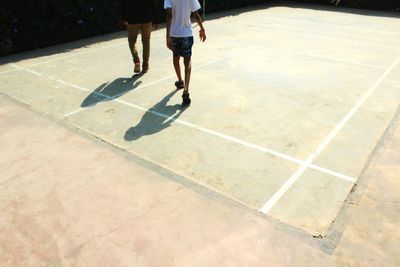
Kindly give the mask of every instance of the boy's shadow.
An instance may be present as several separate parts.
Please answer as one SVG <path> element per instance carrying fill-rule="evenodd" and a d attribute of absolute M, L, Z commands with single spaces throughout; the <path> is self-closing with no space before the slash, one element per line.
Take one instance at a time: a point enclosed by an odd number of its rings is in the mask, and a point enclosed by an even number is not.
<path fill-rule="evenodd" d="M 81 105 L 82 108 L 85 108 L 94 106 L 98 103 L 112 100 L 117 98 L 138 87 L 142 83 L 141 81 L 135 82 L 144 74 L 142 73 L 136 74 L 130 78 L 119 78 L 109 83 L 104 83 L 97 88 L 89 95 L 85 98 Z"/>
<path fill-rule="evenodd" d="M 151 135 L 161 131 L 171 126 L 172 122 L 179 118 L 179 116 L 187 109 L 179 104 L 171 105 L 167 105 L 172 96 L 178 91 L 176 89 L 167 95 L 159 102 L 152 107 L 144 114 L 139 123 L 135 126 L 128 129 L 123 137 L 127 141 L 133 141 L 137 140 L 142 137 L 147 135 Z"/>

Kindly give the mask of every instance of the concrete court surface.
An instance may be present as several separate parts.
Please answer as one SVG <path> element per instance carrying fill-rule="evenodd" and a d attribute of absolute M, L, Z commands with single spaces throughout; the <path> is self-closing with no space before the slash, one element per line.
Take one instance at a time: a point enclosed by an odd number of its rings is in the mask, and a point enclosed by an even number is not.
<path fill-rule="evenodd" d="M 399 214 L 400 130 L 400 115 L 391 125 L 365 172 L 358 188 L 363 194 L 354 195 L 347 202 L 339 220 L 340 224 L 324 238 L 314 238 L 253 213 L 248 209 L 228 202 L 218 195 L 213 194 L 177 178 L 116 149 L 76 132 L 11 101 L 7 98 L 0 96 L 0 168 L 0 262 L 2 267 L 27 266 L 193 266 L 357 266 L 398 266 L 400 262 L 399 251 L 400 243 Z"/>
<path fill-rule="evenodd" d="M 101 147 L 39 118 L 30 120 L 22 119 L 33 115 L 4 98 L 4 160 L 2 171 L 5 220 L 2 229 L 12 229 L 2 242 L 5 262 L 27 264 L 95 264 L 97 252 L 111 262 L 100 261 L 106 265 L 116 261 L 129 266 L 133 259 L 140 265 L 156 266 L 187 266 L 195 253 L 199 267 L 205 255 L 216 253 L 207 263 L 243 266 L 269 261 L 282 265 L 296 263 L 368 264 L 377 262 L 389 265 L 398 263 L 396 207 L 380 199 L 380 193 L 387 194 L 390 203 L 396 203 L 398 160 L 387 156 L 398 155 L 397 141 L 386 140 L 388 129 L 395 128 L 400 98 L 400 37 L 399 20 L 381 13 L 355 14 L 320 10 L 312 5 L 308 8 L 274 7 L 237 11 L 234 15 L 222 14 L 206 22 L 209 39 L 206 44 L 196 44 L 192 85 L 193 105 L 187 109 L 180 108 L 180 94 L 173 90 L 174 77 L 169 53 L 164 47 L 164 31 L 154 32 L 151 72 L 139 77 L 132 77 L 126 41 L 121 35 L 67 51 L 64 46 L 49 49 L 60 53 L 37 52 L 6 59 L 0 70 L 1 92 L 71 129 L 79 129 L 78 133 L 94 136 L 123 151 L 128 160 L 108 151 L 110 146 Z M 373 174 L 369 180 L 366 169 L 370 161 L 376 157 L 383 176 L 394 185 L 377 188 L 376 199 L 351 212 L 354 199 L 359 199 L 370 181 L 377 181 Z M 384 222 L 374 223 L 364 219 L 380 213 L 364 214 L 366 210 L 382 205 Z M 390 144 L 380 157 L 374 154 L 385 141 Z M 365 224 L 349 220 L 354 212 Z M 265 215 L 257 216 L 244 206 L 260 211 Z M 241 247 L 239 255 L 230 249 L 236 246 Z M 155 250 L 166 253 L 154 258 Z M 32 244 L 42 244 L 32 251 Z M 390 230 L 388 237 L 381 229 Z M 379 250 L 380 255 L 369 255 Z M 368 244 L 359 244 L 369 238 Z"/>

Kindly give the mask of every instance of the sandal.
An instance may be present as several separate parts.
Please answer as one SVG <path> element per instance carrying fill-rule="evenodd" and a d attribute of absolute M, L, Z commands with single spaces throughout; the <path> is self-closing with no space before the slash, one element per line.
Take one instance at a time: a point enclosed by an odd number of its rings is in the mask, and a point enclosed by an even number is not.
<path fill-rule="evenodd" d="M 182 106 L 189 106 L 191 104 L 191 100 L 189 96 L 189 93 L 185 91 L 184 92 L 182 96 L 183 102 L 182 101 Z"/>
<path fill-rule="evenodd" d="M 138 63 L 134 63 L 134 73 L 140 73 L 141 71 L 140 66 L 140 62 L 136 62 Z"/>
<path fill-rule="evenodd" d="M 147 63 L 143 63 L 142 68 L 142 72 L 144 73 L 148 72 L 149 68 L 149 64 Z"/>
<path fill-rule="evenodd" d="M 178 91 L 180 89 L 184 89 L 185 88 L 184 81 L 177 81 L 176 80 L 175 85 Z"/>

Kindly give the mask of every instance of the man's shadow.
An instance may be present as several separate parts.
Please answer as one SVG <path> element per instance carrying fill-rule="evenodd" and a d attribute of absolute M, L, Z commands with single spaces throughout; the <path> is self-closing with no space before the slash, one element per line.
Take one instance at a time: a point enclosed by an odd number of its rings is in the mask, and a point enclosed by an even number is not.
<path fill-rule="evenodd" d="M 119 78 L 109 83 L 104 83 L 94 90 L 91 94 L 87 96 L 81 104 L 81 108 L 85 108 L 94 106 L 98 103 L 112 100 L 117 98 L 137 88 L 142 82 L 137 80 L 144 75 L 141 72 L 140 74 L 136 74 L 130 78 Z"/>
<path fill-rule="evenodd" d="M 144 114 L 139 123 L 135 126 L 128 129 L 123 137 L 127 141 L 133 141 L 137 140 L 142 137 L 147 135 L 151 135 L 161 131 L 171 126 L 172 122 L 179 118 L 186 109 L 187 108 L 179 104 L 172 105 L 168 105 L 168 103 L 171 98 L 177 91 L 176 89 L 167 95 L 159 102 L 152 107 Z"/>

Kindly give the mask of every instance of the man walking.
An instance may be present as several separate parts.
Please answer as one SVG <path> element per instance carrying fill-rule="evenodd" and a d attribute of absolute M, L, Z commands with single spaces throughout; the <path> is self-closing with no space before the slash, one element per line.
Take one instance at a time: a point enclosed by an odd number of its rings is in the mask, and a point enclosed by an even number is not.
<path fill-rule="evenodd" d="M 185 106 L 190 105 L 191 101 L 189 94 L 189 87 L 191 72 L 191 65 L 192 47 L 194 42 L 191 21 L 191 14 L 193 13 L 195 19 L 200 28 L 199 36 L 201 41 L 204 42 L 206 38 L 205 30 L 202 23 L 202 20 L 198 12 L 201 7 L 198 0 L 165 0 L 164 7 L 167 11 L 167 47 L 173 51 L 173 63 L 178 80 L 175 84 L 178 89 L 184 89 L 182 97 L 183 99 L 182 105 Z M 180 57 L 184 57 L 185 75 L 185 81 L 183 81 L 181 73 L 180 62 Z"/>
<path fill-rule="evenodd" d="M 152 23 L 153 21 L 157 22 L 157 10 L 158 5 L 156 0 L 123 0 L 123 21 L 127 28 L 129 45 L 131 53 L 133 58 L 134 66 L 134 73 L 140 73 L 141 71 L 140 59 L 139 57 L 137 48 L 136 43 L 139 32 L 141 32 L 143 48 L 143 59 L 142 68 L 143 74 L 149 70 L 150 46 L 150 40 L 152 28 Z"/>

